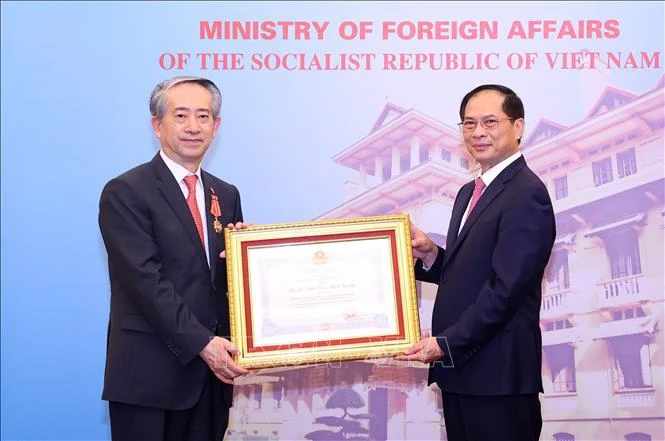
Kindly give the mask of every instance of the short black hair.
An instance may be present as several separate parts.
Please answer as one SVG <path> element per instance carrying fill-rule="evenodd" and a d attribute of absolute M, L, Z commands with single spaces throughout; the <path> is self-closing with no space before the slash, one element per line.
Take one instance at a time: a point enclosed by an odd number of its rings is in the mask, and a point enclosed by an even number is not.
<path fill-rule="evenodd" d="M 524 118 L 524 107 L 522 101 L 514 91 L 506 86 L 494 84 L 485 84 L 477 87 L 465 95 L 461 102 L 459 114 L 460 114 L 460 120 L 464 119 L 465 110 L 469 100 L 475 95 L 484 90 L 493 90 L 502 94 L 505 98 L 502 105 L 502 109 L 506 115 L 514 119 Z"/>

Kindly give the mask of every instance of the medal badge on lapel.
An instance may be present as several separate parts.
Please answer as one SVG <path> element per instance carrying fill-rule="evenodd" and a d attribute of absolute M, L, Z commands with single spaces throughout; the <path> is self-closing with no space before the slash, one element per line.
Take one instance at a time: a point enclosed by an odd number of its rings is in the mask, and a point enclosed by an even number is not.
<path fill-rule="evenodd" d="M 218 234 L 222 232 L 223 228 L 221 223 L 218 218 L 221 216 L 221 210 L 218 197 L 215 193 L 213 188 L 211 186 L 211 207 L 210 211 L 214 219 L 213 225 L 214 231 Z"/>

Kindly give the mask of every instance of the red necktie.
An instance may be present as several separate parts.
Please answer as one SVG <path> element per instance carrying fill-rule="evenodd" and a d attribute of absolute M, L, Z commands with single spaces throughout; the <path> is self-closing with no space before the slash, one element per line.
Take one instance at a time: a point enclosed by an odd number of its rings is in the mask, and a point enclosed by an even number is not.
<path fill-rule="evenodd" d="M 186 199 L 187 203 L 192 215 L 202 244 L 205 248 L 203 228 L 202 219 L 198 207 L 196 197 L 196 182 L 198 178 L 196 175 L 189 175 L 184 178 L 184 181 L 188 189 L 188 195 Z"/>
<path fill-rule="evenodd" d="M 467 219 L 468 218 L 479 199 L 483 191 L 486 186 L 482 179 L 479 177 L 476 178 L 473 192 L 467 215 Z"/>

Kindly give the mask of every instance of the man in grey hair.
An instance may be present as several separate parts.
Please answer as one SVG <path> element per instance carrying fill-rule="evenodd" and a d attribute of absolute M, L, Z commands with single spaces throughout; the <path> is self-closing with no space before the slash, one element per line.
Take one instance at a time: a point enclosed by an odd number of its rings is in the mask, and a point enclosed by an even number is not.
<path fill-rule="evenodd" d="M 177 77 L 156 85 L 150 99 L 151 123 L 162 149 L 150 161 L 138 166 L 111 180 L 102 191 L 99 210 L 99 223 L 108 256 L 111 298 L 103 399 L 108 400 L 112 439 L 123 441 L 221 441 L 228 424 L 234 378 L 248 372 L 233 362 L 232 355 L 238 350 L 229 340 L 229 315 L 226 290 L 227 282 L 222 225 L 232 228 L 244 228 L 239 192 L 236 187 L 201 169 L 201 162 L 220 126 L 221 92 L 211 80 L 195 77 Z"/>

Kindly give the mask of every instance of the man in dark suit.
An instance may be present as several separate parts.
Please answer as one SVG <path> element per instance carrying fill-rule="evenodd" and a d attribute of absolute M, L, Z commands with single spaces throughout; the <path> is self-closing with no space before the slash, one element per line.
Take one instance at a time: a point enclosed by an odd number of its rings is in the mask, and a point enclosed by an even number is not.
<path fill-rule="evenodd" d="M 435 381 L 442 392 L 446 429 L 449 441 L 517 441 L 538 440 L 542 425 L 539 395 L 542 391 L 541 368 L 542 346 L 539 322 L 542 277 L 550 255 L 555 235 L 555 223 L 551 201 L 545 186 L 528 167 L 519 150 L 519 143 L 524 131 L 524 108 L 521 100 L 511 89 L 498 85 L 483 85 L 469 92 L 462 101 L 460 109 L 461 129 L 466 149 L 481 166 L 479 178 L 461 187 L 454 203 L 445 250 L 437 246 L 416 227 L 411 228 L 417 279 L 439 284 L 432 319 L 432 337 L 423 339 L 398 358 L 430 363 L 430 383 Z"/>
<path fill-rule="evenodd" d="M 234 363 L 230 355 L 238 350 L 228 339 L 229 324 L 222 224 L 232 228 L 243 228 L 239 191 L 235 187 L 202 170 L 200 164 L 220 124 L 221 95 L 215 84 L 207 79 L 194 77 L 178 77 L 155 86 L 150 99 L 151 122 L 155 133 L 160 140 L 161 150 L 150 162 L 138 166 L 111 180 L 104 188 L 100 200 L 99 223 L 107 252 L 111 290 L 111 300 L 103 399 L 108 400 L 112 439 L 122 441 L 220 441 L 226 429 L 232 398 L 233 378 L 248 372 Z"/>

